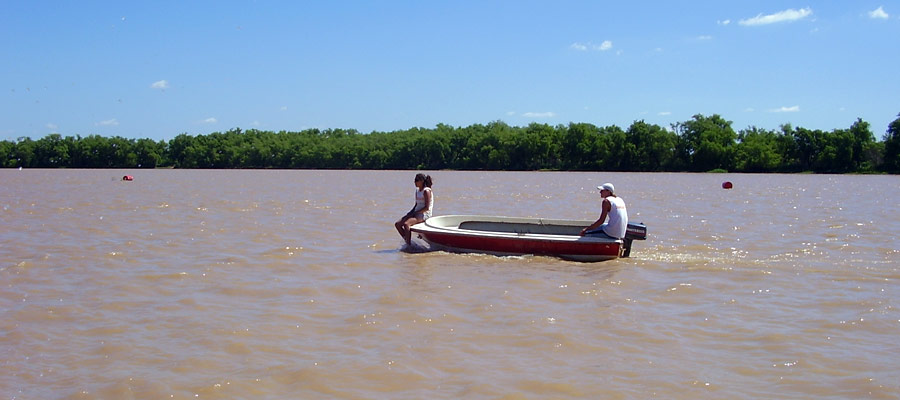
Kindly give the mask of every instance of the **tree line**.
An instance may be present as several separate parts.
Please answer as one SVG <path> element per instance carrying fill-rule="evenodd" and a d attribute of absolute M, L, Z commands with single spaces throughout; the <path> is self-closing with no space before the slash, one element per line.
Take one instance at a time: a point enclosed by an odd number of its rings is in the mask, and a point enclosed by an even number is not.
<path fill-rule="evenodd" d="M 849 128 L 827 131 L 782 125 L 777 131 L 751 127 L 736 132 L 721 115 L 706 116 L 699 114 L 687 121 L 671 124 L 670 129 L 636 120 L 626 130 L 614 125 L 599 127 L 585 122 L 554 126 L 534 123 L 519 128 L 499 121 L 459 128 L 440 124 L 433 128 L 413 128 L 399 131 L 362 133 L 351 129 L 309 129 L 297 132 L 235 129 L 194 136 L 184 133 L 168 141 L 90 135 L 85 137 L 51 134 L 38 140 L 27 138 L 0 142 L 0 167 L 15 168 L 280 168 L 313 169 L 546 170 L 669 172 L 721 170 L 735 172 L 900 173 L 900 116 L 889 125 L 880 142 L 876 140 L 869 123 L 858 118 Z"/>

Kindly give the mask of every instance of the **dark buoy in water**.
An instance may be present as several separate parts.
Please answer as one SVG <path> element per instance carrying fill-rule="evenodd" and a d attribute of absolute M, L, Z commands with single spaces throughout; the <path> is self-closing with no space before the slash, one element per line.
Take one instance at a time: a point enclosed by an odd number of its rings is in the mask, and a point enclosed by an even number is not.
<path fill-rule="evenodd" d="M 122 179 L 124 181 L 133 181 L 133 176 L 129 175 L 124 175 Z"/>
<path fill-rule="evenodd" d="M 726 181 L 722 183 L 722 188 L 725 189 L 732 189 L 733 187 L 733 186 L 732 182 L 728 181 Z"/>

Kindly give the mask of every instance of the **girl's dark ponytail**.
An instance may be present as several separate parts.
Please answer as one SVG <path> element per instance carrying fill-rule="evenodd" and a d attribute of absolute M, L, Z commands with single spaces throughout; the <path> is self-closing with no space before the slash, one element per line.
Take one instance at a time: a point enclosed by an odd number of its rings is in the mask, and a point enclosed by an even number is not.
<path fill-rule="evenodd" d="M 422 173 L 418 173 L 415 178 L 415 181 L 423 181 L 425 187 L 431 188 L 432 184 L 432 178 L 428 175 Z"/>

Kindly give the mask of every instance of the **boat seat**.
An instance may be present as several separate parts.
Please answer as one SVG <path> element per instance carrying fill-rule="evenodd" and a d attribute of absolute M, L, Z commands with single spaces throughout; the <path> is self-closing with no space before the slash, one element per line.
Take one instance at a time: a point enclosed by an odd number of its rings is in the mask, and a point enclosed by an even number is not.
<path fill-rule="evenodd" d="M 547 225 L 526 223 L 498 222 L 482 221 L 466 221 L 459 224 L 459 229 L 494 232 L 501 232 L 523 234 L 539 234 L 562 235 L 578 235 L 583 227 L 577 226 Z"/>

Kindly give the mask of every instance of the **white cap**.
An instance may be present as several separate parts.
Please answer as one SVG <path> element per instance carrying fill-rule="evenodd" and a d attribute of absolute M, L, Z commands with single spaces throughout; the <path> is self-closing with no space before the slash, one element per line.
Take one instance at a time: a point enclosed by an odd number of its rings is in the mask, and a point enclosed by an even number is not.
<path fill-rule="evenodd" d="M 597 189 L 601 191 L 603 190 L 607 190 L 611 193 L 614 194 L 615 189 L 612 183 L 605 183 L 602 185 L 597 187 Z"/>

